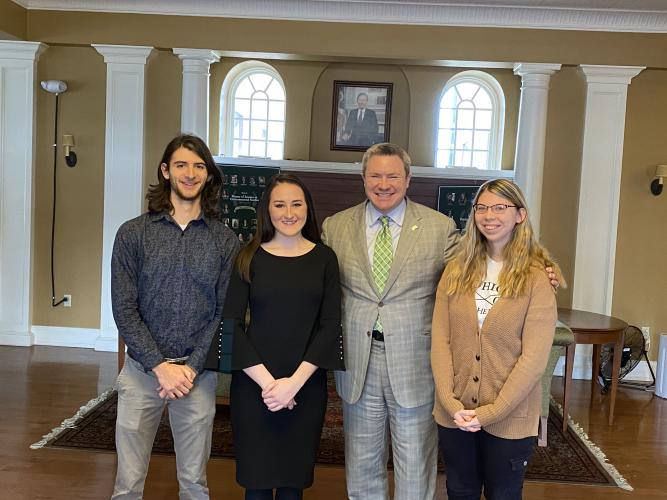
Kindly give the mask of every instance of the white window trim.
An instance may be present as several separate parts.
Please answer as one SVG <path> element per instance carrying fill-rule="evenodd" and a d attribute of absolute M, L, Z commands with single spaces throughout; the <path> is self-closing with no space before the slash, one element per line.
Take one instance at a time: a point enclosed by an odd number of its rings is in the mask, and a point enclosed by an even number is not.
<path fill-rule="evenodd" d="M 505 97 L 502 87 L 494 77 L 485 72 L 477 70 L 466 70 L 455 75 L 448 80 L 438 97 L 436 105 L 437 112 L 435 114 L 435 137 L 434 160 L 437 159 L 438 149 L 438 134 L 440 127 L 439 119 L 440 115 L 440 103 L 445 93 L 452 87 L 460 83 L 470 82 L 481 86 L 487 91 L 491 99 L 493 108 L 492 121 L 489 143 L 489 161 L 488 170 L 500 170 L 502 158 L 502 147 L 504 135 L 505 111 Z M 459 168 L 455 167 L 447 166 L 438 168 Z"/>
<path fill-rule="evenodd" d="M 220 98 L 220 120 L 219 141 L 222 156 L 232 157 L 233 149 L 233 100 L 237 87 L 244 78 L 253 73 L 259 70 L 270 75 L 278 81 L 282 88 L 285 95 L 285 104 L 287 101 L 287 93 L 285 85 L 281 76 L 275 68 L 265 62 L 253 60 L 249 60 L 240 63 L 233 67 L 226 76 L 222 86 Z M 283 153 L 284 151 L 285 128 L 283 130 Z"/>

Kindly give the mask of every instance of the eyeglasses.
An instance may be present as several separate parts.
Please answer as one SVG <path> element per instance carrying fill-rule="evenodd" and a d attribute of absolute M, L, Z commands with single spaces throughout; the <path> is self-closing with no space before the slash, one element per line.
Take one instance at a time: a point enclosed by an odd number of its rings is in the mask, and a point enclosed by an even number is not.
<path fill-rule="evenodd" d="M 501 204 L 497 204 L 489 206 L 482 204 L 474 204 L 473 207 L 474 212 L 478 214 L 485 214 L 489 208 L 495 214 L 503 214 L 509 207 L 519 208 L 515 205 Z"/>

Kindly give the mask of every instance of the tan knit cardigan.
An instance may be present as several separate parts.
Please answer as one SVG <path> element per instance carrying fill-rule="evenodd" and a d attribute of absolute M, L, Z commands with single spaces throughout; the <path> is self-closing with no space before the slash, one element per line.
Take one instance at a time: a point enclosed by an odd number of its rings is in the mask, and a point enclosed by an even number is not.
<path fill-rule="evenodd" d="M 479 332 L 474 293 L 448 296 L 445 290 L 445 284 L 448 273 L 446 268 L 438 286 L 432 325 L 431 361 L 435 384 L 434 418 L 439 425 L 456 429 L 452 416 L 461 409 L 475 409 L 482 428 L 494 436 L 509 439 L 517 439 L 537 435 L 541 404 L 541 377 L 544 371 L 552 344 L 557 316 L 555 294 L 543 269 L 533 268 L 524 295 L 513 298 L 499 298 L 489 312 Z"/>

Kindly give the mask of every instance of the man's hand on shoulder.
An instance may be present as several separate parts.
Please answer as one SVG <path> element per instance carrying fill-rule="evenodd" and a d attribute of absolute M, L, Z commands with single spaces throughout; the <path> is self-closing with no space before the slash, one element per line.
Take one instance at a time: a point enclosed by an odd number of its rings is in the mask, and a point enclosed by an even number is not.
<path fill-rule="evenodd" d="M 179 365 L 163 362 L 153 368 L 153 371 L 158 379 L 159 385 L 157 389 L 161 398 L 165 399 L 176 399 L 186 396 L 192 388 L 194 379 L 196 375 L 193 369 L 186 365 Z"/>
<path fill-rule="evenodd" d="M 555 291 L 557 291 L 560 285 L 560 284 L 552 267 L 548 266 L 545 269 L 546 272 L 551 284 Z"/>

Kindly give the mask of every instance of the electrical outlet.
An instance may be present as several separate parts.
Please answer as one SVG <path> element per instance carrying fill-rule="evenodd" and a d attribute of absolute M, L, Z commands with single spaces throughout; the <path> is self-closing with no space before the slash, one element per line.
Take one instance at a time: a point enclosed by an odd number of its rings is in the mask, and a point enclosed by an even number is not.
<path fill-rule="evenodd" d="M 66 307 L 72 307 L 72 296 L 68 294 L 66 294 L 63 296 L 65 300 L 64 299 L 63 306 Z"/>

